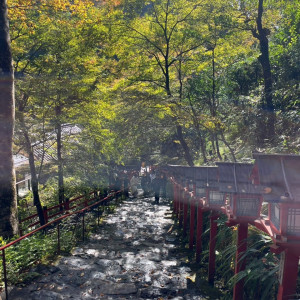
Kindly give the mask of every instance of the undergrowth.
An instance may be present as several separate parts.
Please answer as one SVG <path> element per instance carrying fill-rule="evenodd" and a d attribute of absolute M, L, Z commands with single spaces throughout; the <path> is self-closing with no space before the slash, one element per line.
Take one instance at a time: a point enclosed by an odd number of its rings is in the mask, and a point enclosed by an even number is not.
<path fill-rule="evenodd" d="M 35 266 L 40 264 L 47 265 L 52 263 L 61 255 L 69 255 L 73 247 L 82 242 L 82 213 L 72 216 L 48 227 L 43 231 L 38 232 L 24 239 L 13 246 L 9 247 L 5 250 L 6 267 L 8 283 L 10 285 L 23 285 L 40 275 L 36 272 L 32 271 Z M 107 206 L 101 206 L 91 211 L 85 214 L 84 218 L 85 222 L 85 238 L 97 230 L 97 225 L 102 223 L 101 220 L 105 215 L 113 213 L 120 201 L 107 202 Z M 3 266 L 1 260 L 0 269 L 0 292 L 4 285 Z M 0 246 L 3 246 L 12 241 L 18 238 L 18 235 L 9 240 L 3 240 L 0 236 Z M 58 242 L 58 225 L 60 234 L 59 245 Z M 98 220 L 97 216 L 100 216 L 100 220 Z"/>
<path fill-rule="evenodd" d="M 195 247 L 192 251 L 188 249 L 188 236 L 182 236 L 183 231 L 179 224 L 178 220 L 174 217 L 174 230 L 176 230 L 178 235 L 178 249 L 176 252 L 184 255 L 184 261 L 188 263 L 196 275 L 196 282 L 198 287 L 206 294 L 217 295 L 215 289 L 217 288 L 219 292 L 217 299 L 228 300 L 232 299 L 234 284 L 240 280 L 244 280 L 244 299 L 256 299 L 263 300 L 276 299 L 278 285 L 279 257 L 270 251 L 270 247 L 272 243 L 271 237 L 256 228 L 256 227 L 249 225 L 249 230 L 247 242 L 247 250 L 240 260 L 246 260 L 246 267 L 244 271 L 234 275 L 237 234 L 237 226 L 229 227 L 226 225 L 227 217 L 221 214 L 217 221 L 218 223 L 218 231 L 216 239 L 216 271 L 215 275 L 214 288 L 208 284 L 209 243 L 209 235 L 210 231 L 209 224 L 209 220 L 210 212 L 204 212 L 203 217 L 202 251 L 200 264 L 195 262 Z"/>

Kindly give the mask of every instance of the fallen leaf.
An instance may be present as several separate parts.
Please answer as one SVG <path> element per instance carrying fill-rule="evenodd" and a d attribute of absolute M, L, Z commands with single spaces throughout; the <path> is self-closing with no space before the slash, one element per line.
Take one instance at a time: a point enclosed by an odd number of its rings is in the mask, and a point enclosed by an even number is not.
<path fill-rule="evenodd" d="M 173 229 L 174 226 L 172 225 L 169 229 L 167 233 L 171 233 Z"/>
<path fill-rule="evenodd" d="M 196 274 L 190 276 L 188 276 L 185 278 L 191 280 L 193 282 L 197 281 L 196 280 Z"/>

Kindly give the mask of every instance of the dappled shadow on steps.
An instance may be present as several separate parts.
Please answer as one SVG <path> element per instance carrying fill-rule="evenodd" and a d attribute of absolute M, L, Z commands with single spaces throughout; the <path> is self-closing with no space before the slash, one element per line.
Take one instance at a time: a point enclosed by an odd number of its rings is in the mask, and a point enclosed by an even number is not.
<path fill-rule="evenodd" d="M 96 233 L 91 236 L 88 242 L 74 249 L 71 256 L 63 257 L 53 266 L 43 266 L 36 268 L 35 272 L 43 274 L 34 283 L 22 288 L 15 287 L 10 295 L 10 300 L 27 299 L 37 300 L 58 299 L 192 299 L 196 300 L 205 299 L 217 299 L 216 295 L 208 296 L 206 291 L 201 291 L 198 285 L 194 283 L 195 274 L 184 260 L 184 255 L 175 247 L 178 242 L 178 233 L 168 230 L 173 226 L 168 200 L 161 200 L 160 205 L 154 205 L 154 198 L 145 198 L 141 197 L 124 201 L 112 215 L 108 215 L 98 229 Z"/>

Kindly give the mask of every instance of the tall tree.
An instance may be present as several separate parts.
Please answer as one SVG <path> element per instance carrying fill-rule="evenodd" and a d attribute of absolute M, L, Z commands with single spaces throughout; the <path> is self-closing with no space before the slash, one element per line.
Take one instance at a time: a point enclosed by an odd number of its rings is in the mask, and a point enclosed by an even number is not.
<path fill-rule="evenodd" d="M 100 54 L 100 48 L 103 26 L 96 23 L 100 15 L 100 9 L 94 9 L 92 1 L 86 0 L 77 3 L 67 0 L 60 1 L 50 0 L 46 4 L 37 0 L 33 6 L 15 5 L 15 14 L 11 13 L 13 21 L 13 34 L 14 38 L 13 45 L 14 54 L 16 59 L 15 68 L 20 77 L 17 83 L 20 92 L 19 101 L 20 116 L 27 115 L 18 120 L 28 128 L 37 126 L 37 120 L 45 119 L 47 128 L 51 131 L 55 128 L 56 134 L 56 149 L 58 185 L 58 203 L 63 203 L 65 198 L 64 179 L 64 154 L 62 126 L 65 123 L 74 123 L 74 108 L 90 100 L 90 96 L 97 83 L 99 72 L 96 50 Z M 30 156 L 31 144 L 29 140 L 38 141 L 35 134 L 31 137 L 25 134 L 23 125 L 22 133 L 24 137 L 24 147 Z M 28 97 L 30 106 L 22 109 L 22 93 Z M 20 22 L 15 17 L 16 13 L 26 19 Z M 29 121 L 33 114 L 35 122 Z M 26 132 L 31 133 L 37 129 Z M 18 2 L 23 0 L 13 0 Z"/>
<path fill-rule="evenodd" d="M 133 63 L 129 68 L 136 68 L 137 72 L 133 75 L 129 74 L 131 81 L 147 83 L 156 89 L 164 90 L 164 101 L 171 111 L 171 116 L 176 130 L 177 138 L 183 150 L 185 160 L 191 167 L 194 163 L 192 153 L 186 139 L 184 127 L 179 121 L 180 117 L 180 107 L 182 104 L 183 79 L 182 72 L 182 65 L 203 45 L 203 41 L 201 37 L 201 28 L 198 24 L 201 14 L 203 6 L 203 2 L 193 1 L 177 1 L 166 0 L 162 1 L 154 1 L 148 6 L 144 15 L 131 21 L 127 21 L 126 27 L 131 36 L 128 41 L 135 51 L 136 58 Z"/>
<path fill-rule="evenodd" d="M 246 28 L 250 30 L 253 36 L 259 41 L 260 55 L 258 58 L 262 68 L 264 87 L 264 94 L 261 100 L 261 107 L 262 115 L 258 117 L 258 127 L 261 127 L 259 131 L 258 144 L 263 145 L 266 140 L 271 141 L 275 138 L 275 124 L 276 118 L 274 109 L 273 94 L 273 88 L 272 71 L 270 59 L 269 46 L 269 36 L 271 32 L 270 28 L 267 27 L 264 21 L 264 8 L 266 0 L 261 0 L 255 1 L 257 8 L 255 13 L 252 6 L 255 3 L 248 3 L 244 0 L 240 2 L 242 11 L 243 11 L 245 19 Z M 270 1 L 271 6 L 272 8 L 272 1 Z"/>
<path fill-rule="evenodd" d="M 7 4 L 6 0 L 0 0 L 0 142 L 0 223 L 0 236 L 9 237 L 17 233 L 18 231 L 17 205 L 16 196 L 15 178 L 13 162 L 12 144 L 14 125 L 15 112 L 14 111 L 14 77 L 12 65 L 12 57 L 10 43 L 9 28 L 7 14 Z"/>
<path fill-rule="evenodd" d="M 25 111 L 28 101 L 29 96 L 25 94 L 22 95 L 22 100 L 16 101 L 17 110 L 16 115 L 16 124 L 19 120 L 20 130 L 22 133 L 24 141 L 23 143 L 24 149 L 28 155 L 29 165 L 31 177 L 31 182 L 33 198 L 33 203 L 36 207 L 40 223 L 40 225 L 45 225 L 45 219 L 39 194 L 39 186 L 38 175 L 36 169 L 34 153 L 30 136 L 29 130 L 25 121 Z M 16 132 L 17 134 L 17 129 Z"/>
<path fill-rule="evenodd" d="M 266 126 L 267 132 L 267 136 L 269 139 L 273 139 L 275 134 L 275 118 L 273 98 L 273 88 L 271 68 L 270 60 L 269 55 L 269 44 L 268 35 L 270 34 L 270 30 L 264 27 L 262 18 L 264 9 L 264 0 L 258 0 L 258 10 L 256 21 L 256 29 L 252 29 L 253 36 L 259 40 L 261 54 L 259 58 L 262 67 L 264 80 L 264 94 L 265 102 L 263 106 L 267 112 L 267 122 Z"/>

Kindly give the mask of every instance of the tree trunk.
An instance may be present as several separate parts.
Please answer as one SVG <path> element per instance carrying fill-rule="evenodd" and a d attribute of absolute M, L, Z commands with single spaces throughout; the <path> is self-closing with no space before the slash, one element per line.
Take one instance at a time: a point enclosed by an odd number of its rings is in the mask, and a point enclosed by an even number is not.
<path fill-rule="evenodd" d="M 44 164 L 45 152 L 45 142 L 46 138 L 45 131 L 45 121 L 43 117 L 43 126 L 42 124 L 43 132 L 43 141 L 42 156 L 40 162 L 40 164 L 38 172 L 39 176 L 38 178 L 38 182 L 39 184 L 42 177 L 42 173 Z"/>
<path fill-rule="evenodd" d="M 184 138 L 181 125 L 177 124 L 176 126 L 177 136 L 184 152 L 184 156 L 189 166 L 194 166 L 193 158 L 192 157 L 190 153 L 190 150 Z M 166 61 L 165 66 L 166 70 L 165 71 L 165 89 L 169 97 L 172 97 L 172 94 L 170 88 L 169 66 L 168 63 L 168 56 L 166 56 L 165 63 Z M 178 123 L 176 118 L 173 118 L 175 123 Z M 167 52 L 168 54 L 168 49 Z M 181 93 L 180 96 L 181 98 Z"/>
<path fill-rule="evenodd" d="M 226 142 L 225 136 L 223 131 L 221 129 L 221 137 L 224 144 L 226 145 L 229 150 L 231 155 L 234 162 L 236 162 L 236 158 L 233 150 L 227 141 Z"/>
<path fill-rule="evenodd" d="M 268 140 L 272 140 L 275 135 L 275 124 L 276 120 L 272 95 L 273 89 L 272 84 L 272 80 L 271 67 L 269 55 L 269 45 L 268 40 L 269 30 L 263 27 L 262 23 L 263 5 L 263 0 L 259 0 L 258 7 L 258 15 L 256 21 L 257 29 L 252 31 L 254 37 L 259 40 L 261 54 L 259 58 L 259 61 L 262 67 L 263 72 L 264 84 L 264 93 L 265 103 L 263 103 L 263 108 L 266 112 L 266 127 L 265 136 Z"/>
<path fill-rule="evenodd" d="M 184 155 L 185 159 L 187 162 L 189 166 L 194 166 L 194 163 L 192 158 L 190 154 L 190 150 L 184 139 L 182 131 L 182 126 L 178 125 L 176 126 L 177 134 L 178 138 L 182 147 L 184 151 Z"/>
<path fill-rule="evenodd" d="M 200 128 L 197 118 L 197 114 L 195 110 L 191 101 L 189 101 L 192 113 L 192 117 L 193 121 L 197 134 L 198 135 L 200 144 L 200 148 L 204 163 L 207 163 L 206 147 L 205 144 L 205 138 L 203 138 Z"/>
<path fill-rule="evenodd" d="M 213 155 L 215 156 L 216 155 L 215 142 L 214 136 L 212 132 L 210 135 L 211 144 L 212 148 L 212 153 L 210 155 L 214 154 Z"/>
<path fill-rule="evenodd" d="M 0 236 L 7 238 L 12 236 L 18 233 L 17 198 L 16 200 L 16 182 L 13 161 L 12 142 L 13 136 L 15 115 L 14 106 L 14 78 L 12 64 L 12 56 L 10 46 L 9 28 L 7 14 L 7 5 L 6 0 L 0 0 L 0 142 L 0 209 Z"/>
<path fill-rule="evenodd" d="M 200 147 L 203 158 L 204 163 L 207 163 L 206 147 L 205 142 L 205 138 L 202 137 L 201 130 L 199 129 L 198 131 L 197 129 L 200 143 Z"/>
<path fill-rule="evenodd" d="M 42 206 L 40 201 L 38 184 L 38 180 L 35 167 L 34 156 L 32 148 L 30 146 L 29 157 L 29 161 L 31 176 L 31 180 L 33 196 L 34 204 L 36 207 L 40 223 L 41 226 L 45 224 L 45 220 Z"/>
<path fill-rule="evenodd" d="M 23 113 L 21 111 L 20 122 L 25 140 L 25 144 L 26 152 L 28 153 L 29 157 L 29 163 L 31 175 L 31 181 L 33 196 L 33 200 L 34 204 L 36 207 L 39 218 L 40 224 L 41 226 L 45 224 L 45 220 L 41 203 L 40 201 L 38 183 L 38 178 L 36 172 L 34 154 L 31 144 L 27 129 L 25 123 Z"/>
<path fill-rule="evenodd" d="M 214 137 L 216 145 L 216 149 L 217 155 L 220 160 L 222 160 L 222 157 L 220 153 L 219 145 L 218 134 L 216 133 L 215 132 Z"/>
<path fill-rule="evenodd" d="M 58 196 L 59 204 L 63 204 L 64 202 L 64 177 L 63 168 L 62 149 L 62 129 L 60 120 L 61 112 L 61 107 L 60 105 L 56 107 L 56 114 L 57 120 L 58 120 L 56 125 L 57 139 L 57 150 L 58 170 Z M 63 210 L 63 206 L 61 205 L 60 209 Z"/>
<path fill-rule="evenodd" d="M 216 121 L 216 113 L 217 109 L 216 96 L 216 87 L 215 68 L 215 54 L 214 49 L 215 51 L 215 45 L 212 50 L 212 97 L 211 114 L 214 120 L 215 123 Z M 220 153 L 219 147 L 218 134 L 219 129 L 219 125 L 217 122 L 216 126 L 218 130 L 216 131 L 218 132 L 213 133 L 213 138 L 215 142 L 216 148 L 216 152 L 219 159 L 222 160 L 222 157 Z"/>

